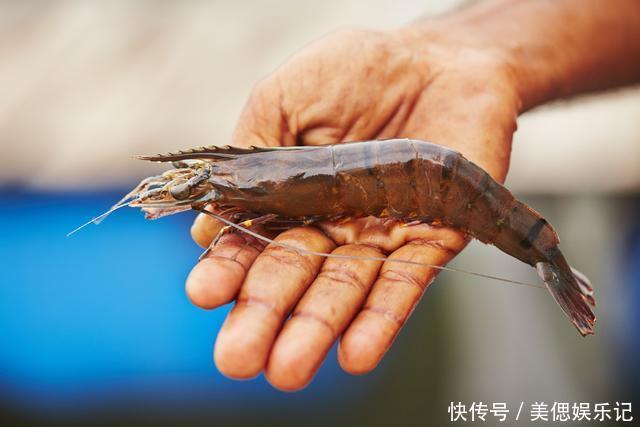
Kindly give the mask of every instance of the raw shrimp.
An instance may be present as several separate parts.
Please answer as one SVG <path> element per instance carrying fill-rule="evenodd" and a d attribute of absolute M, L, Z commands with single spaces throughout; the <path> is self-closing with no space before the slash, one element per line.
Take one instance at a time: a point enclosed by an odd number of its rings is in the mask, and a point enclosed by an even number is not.
<path fill-rule="evenodd" d="M 225 211 L 241 227 L 252 227 L 259 223 L 267 227 L 283 228 L 320 221 L 373 216 L 393 219 L 409 224 L 425 223 L 442 225 L 458 229 L 485 243 L 494 245 L 504 252 L 536 268 L 538 274 L 557 303 L 583 336 L 593 333 L 595 317 L 589 305 L 595 305 L 591 284 L 585 276 L 570 267 L 558 247 L 559 239 L 552 227 L 535 211 L 520 201 L 482 169 L 457 152 L 439 145 L 413 139 L 393 139 L 309 147 L 247 148 L 223 147 L 204 147 L 169 154 L 140 157 L 146 161 L 173 162 L 174 168 L 159 176 L 146 179 L 112 209 L 127 205 L 142 208 L 151 219 L 189 209 L 203 210 L 205 206 L 212 205 L 217 212 Z"/>

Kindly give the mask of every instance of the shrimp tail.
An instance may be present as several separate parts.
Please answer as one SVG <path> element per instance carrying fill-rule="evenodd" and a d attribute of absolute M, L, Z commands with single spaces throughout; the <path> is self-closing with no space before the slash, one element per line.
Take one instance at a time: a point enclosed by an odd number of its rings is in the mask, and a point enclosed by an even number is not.
<path fill-rule="evenodd" d="M 539 275 L 554 298 L 563 311 L 579 331 L 582 336 L 593 334 L 593 328 L 596 318 L 590 307 L 595 305 L 595 300 L 593 296 L 593 288 L 585 275 L 570 267 L 561 252 L 557 250 L 555 254 L 545 261 L 538 262 L 535 267 Z"/>

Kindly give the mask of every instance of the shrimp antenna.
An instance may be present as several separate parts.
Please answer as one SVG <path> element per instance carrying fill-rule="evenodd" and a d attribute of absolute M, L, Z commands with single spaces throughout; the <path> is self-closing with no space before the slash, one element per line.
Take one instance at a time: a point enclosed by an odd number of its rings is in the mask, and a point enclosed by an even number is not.
<path fill-rule="evenodd" d="M 127 202 L 122 203 L 122 201 L 115 205 L 105 212 L 80 226 L 76 228 L 67 234 L 66 237 L 68 237 L 87 226 L 91 224 L 98 224 L 111 213 L 119 209 L 130 205 L 134 201 L 138 199 L 135 199 Z"/>
<path fill-rule="evenodd" d="M 336 254 L 331 254 L 303 249 L 284 243 L 276 241 L 246 228 L 227 219 L 204 209 L 194 208 L 196 210 L 212 217 L 225 224 L 253 237 L 268 243 L 289 249 L 305 255 L 319 256 L 329 258 L 334 258 L 393 262 L 414 265 L 425 266 L 443 271 L 456 272 L 513 284 L 542 289 L 546 289 L 542 285 L 523 282 L 506 278 L 459 269 L 414 261 L 381 257 L 356 256 Z"/>

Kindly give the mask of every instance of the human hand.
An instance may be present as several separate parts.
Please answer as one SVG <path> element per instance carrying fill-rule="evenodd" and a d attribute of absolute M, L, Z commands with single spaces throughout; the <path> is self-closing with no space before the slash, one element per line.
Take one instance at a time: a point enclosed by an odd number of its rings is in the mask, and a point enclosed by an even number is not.
<path fill-rule="evenodd" d="M 430 141 L 456 149 L 489 172 L 497 181 L 503 181 L 507 173 L 512 136 L 520 103 L 502 51 L 481 45 L 462 35 L 454 36 L 434 26 L 432 31 L 410 28 L 386 32 L 341 31 L 308 47 L 256 86 L 238 122 L 231 144 L 237 146 L 312 145 L 397 137 L 406 137 Z M 221 239 L 208 256 L 193 268 L 186 285 L 188 296 L 196 306 L 209 309 L 236 301 L 218 336 L 214 353 L 215 363 L 223 374 L 233 378 L 250 378 L 264 371 L 271 384 L 286 391 L 304 387 L 310 381 L 334 342 L 341 337 L 338 353 L 339 363 L 349 373 L 360 374 L 374 370 L 438 271 L 429 267 L 387 262 L 338 259 L 304 255 L 280 246 L 264 246 L 243 234 L 230 234 Z M 322 223 L 315 227 L 296 227 L 275 237 L 277 241 L 312 251 L 410 260 L 443 266 L 462 250 L 468 240 L 462 233 L 448 228 L 425 225 L 402 227 L 391 221 L 366 218 L 342 223 Z M 208 247 L 221 224 L 201 214 L 193 224 L 192 235 L 198 244 Z"/>

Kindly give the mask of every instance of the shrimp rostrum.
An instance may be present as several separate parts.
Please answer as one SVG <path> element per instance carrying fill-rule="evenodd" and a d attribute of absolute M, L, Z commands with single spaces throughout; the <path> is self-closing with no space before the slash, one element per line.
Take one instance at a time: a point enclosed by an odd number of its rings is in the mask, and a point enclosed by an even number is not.
<path fill-rule="evenodd" d="M 322 220 L 371 216 L 391 218 L 402 222 L 438 224 L 455 228 L 485 243 L 494 245 L 502 251 L 534 267 L 554 299 L 582 335 L 592 334 L 595 317 L 589 305 L 595 305 L 592 287 L 586 277 L 570 267 L 560 250 L 558 236 L 551 226 L 535 211 L 520 201 L 482 169 L 457 152 L 436 144 L 406 138 L 311 147 L 249 148 L 221 147 L 204 147 L 170 154 L 140 157 L 146 160 L 173 163 L 174 168 L 161 175 L 143 180 L 116 208 L 127 205 L 141 208 L 152 218 L 191 209 L 202 210 L 210 204 L 218 211 L 234 212 L 233 218 L 248 226 L 257 222 L 265 224 L 307 224 Z"/>

